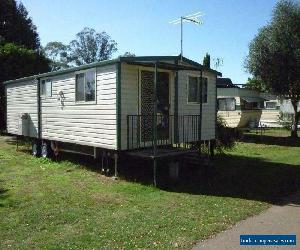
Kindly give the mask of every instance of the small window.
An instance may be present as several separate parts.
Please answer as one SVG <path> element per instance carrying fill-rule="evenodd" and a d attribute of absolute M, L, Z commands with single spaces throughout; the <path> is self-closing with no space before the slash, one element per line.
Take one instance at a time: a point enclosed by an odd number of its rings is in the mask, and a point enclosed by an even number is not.
<path fill-rule="evenodd" d="M 220 98 L 222 99 L 218 99 L 218 110 L 221 111 L 235 111 L 236 108 L 235 107 L 236 103 L 235 98 Z"/>
<path fill-rule="evenodd" d="M 198 86 L 199 86 L 198 79 L 200 78 L 196 77 L 193 77 L 189 76 L 188 85 L 188 102 L 191 103 L 198 103 L 199 101 L 199 95 Z"/>
<path fill-rule="evenodd" d="M 244 110 L 255 110 L 262 109 L 263 105 L 263 103 L 259 102 L 250 102 L 245 101 L 241 102 L 241 109 Z"/>
<path fill-rule="evenodd" d="M 81 73 L 76 75 L 76 101 L 79 102 L 90 102 L 95 101 L 95 83 L 96 85 L 95 76 L 95 72 L 93 71 L 87 71 L 89 72 Z"/>
<path fill-rule="evenodd" d="M 268 109 L 276 109 L 276 104 L 278 103 L 274 102 L 265 102 L 265 108 Z"/>
<path fill-rule="evenodd" d="M 52 84 L 51 80 L 47 79 L 48 80 L 43 80 L 41 81 L 40 90 L 41 96 L 45 96 L 50 97 L 52 96 Z"/>
<path fill-rule="evenodd" d="M 188 103 L 199 103 L 200 99 L 200 79 L 199 77 L 189 76 L 188 81 Z M 207 78 L 202 78 L 202 103 L 207 103 L 208 97 L 208 83 Z"/>

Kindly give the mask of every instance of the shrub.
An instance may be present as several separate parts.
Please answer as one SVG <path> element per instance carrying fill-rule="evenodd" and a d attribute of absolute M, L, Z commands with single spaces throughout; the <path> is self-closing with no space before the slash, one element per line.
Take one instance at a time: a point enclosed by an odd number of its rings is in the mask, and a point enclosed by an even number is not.
<path fill-rule="evenodd" d="M 236 139 L 240 136 L 238 131 L 237 130 L 233 128 L 229 128 L 226 123 L 226 122 L 221 116 L 217 115 L 217 122 L 216 127 L 217 125 L 216 145 L 216 149 L 218 153 L 224 153 L 224 150 L 231 150 L 235 147 L 236 141 Z"/>
<path fill-rule="evenodd" d="M 280 112 L 278 120 L 279 124 L 283 127 L 289 130 L 291 129 L 291 124 L 293 124 L 294 118 L 294 114 L 288 113 L 286 113 Z"/>

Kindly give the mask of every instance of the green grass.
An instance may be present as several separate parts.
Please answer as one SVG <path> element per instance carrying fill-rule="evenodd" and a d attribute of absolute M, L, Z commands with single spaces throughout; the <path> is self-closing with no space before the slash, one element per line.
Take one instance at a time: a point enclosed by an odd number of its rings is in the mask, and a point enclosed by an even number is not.
<path fill-rule="evenodd" d="M 266 128 L 266 129 L 262 131 L 262 133 L 262 135 L 268 136 L 279 137 L 289 137 L 291 135 L 291 131 L 285 128 Z M 258 134 L 258 136 L 261 132 L 261 131 L 259 130 L 254 130 L 256 129 L 252 130 L 251 131 L 251 132 L 245 134 Z M 298 131 L 298 136 L 300 136 L 300 131 Z"/>
<path fill-rule="evenodd" d="M 205 180 L 194 177 L 187 179 L 175 186 L 162 189 L 136 183 L 132 183 L 121 180 L 114 181 L 80 165 L 68 161 L 54 162 L 33 157 L 23 151 L 16 151 L 15 145 L 9 144 L 0 137 L 0 249 L 30 249 L 34 248 L 61 249 L 97 249 L 102 248 L 111 249 L 154 248 L 167 249 L 180 248 L 189 249 L 195 243 L 227 228 L 239 221 L 260 212 L 271 205 L 274 191 L 278 197 L 296 190 L 298 183 L 289 186 L 290 181 L 299 178 L 300 148 L 271 145 L 267 146 L 253 143 L 240 143 L 233 152 L 225 156 L 218 156 L 215 161 L 215 167 L 205 176 Z"/>

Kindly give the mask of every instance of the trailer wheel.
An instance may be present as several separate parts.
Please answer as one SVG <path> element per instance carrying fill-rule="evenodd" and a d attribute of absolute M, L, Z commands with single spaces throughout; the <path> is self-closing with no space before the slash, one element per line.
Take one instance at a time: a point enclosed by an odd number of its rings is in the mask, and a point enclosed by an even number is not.
<path fill-rule="evenodd" d="M 51 148 L 49 144 L 44 142 L 42 145 L 41 151 L 41 155 L 43 158 L 47 158 L 51 157 L 51 152 L 52 154 Z"/>
<path fill-rule="evenodd" d="M 39 155 L 39 146 L 37 142 L 33 142 L 32 145 L 32 155 L 36 157 L 40 156 Z"/>

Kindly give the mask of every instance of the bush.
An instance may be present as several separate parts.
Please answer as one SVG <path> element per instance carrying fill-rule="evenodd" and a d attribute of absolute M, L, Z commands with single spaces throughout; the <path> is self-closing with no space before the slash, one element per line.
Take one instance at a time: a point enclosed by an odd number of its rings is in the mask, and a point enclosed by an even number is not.
<path fill-rule="evenodd" d="M 288 113 L 286 113 L 280 112 L 278 120 L 279 124 L 283 127 L 289 130 L 291 130 L 291 125 L 293 124 L 294 118 L 294 114 Z"/>
<path fill-rule="evenodd" d="M 217 115 L 217 126 L 216 145 L 216 149 L 218 153 L 224 153 L 224 150 L 232 150 L 235 146 L 237 138 L 240 136 L 238 130 L 237 130 L 233 128 L 229 128 L 226 123 L 226 122 L 221 116 Z"/>

